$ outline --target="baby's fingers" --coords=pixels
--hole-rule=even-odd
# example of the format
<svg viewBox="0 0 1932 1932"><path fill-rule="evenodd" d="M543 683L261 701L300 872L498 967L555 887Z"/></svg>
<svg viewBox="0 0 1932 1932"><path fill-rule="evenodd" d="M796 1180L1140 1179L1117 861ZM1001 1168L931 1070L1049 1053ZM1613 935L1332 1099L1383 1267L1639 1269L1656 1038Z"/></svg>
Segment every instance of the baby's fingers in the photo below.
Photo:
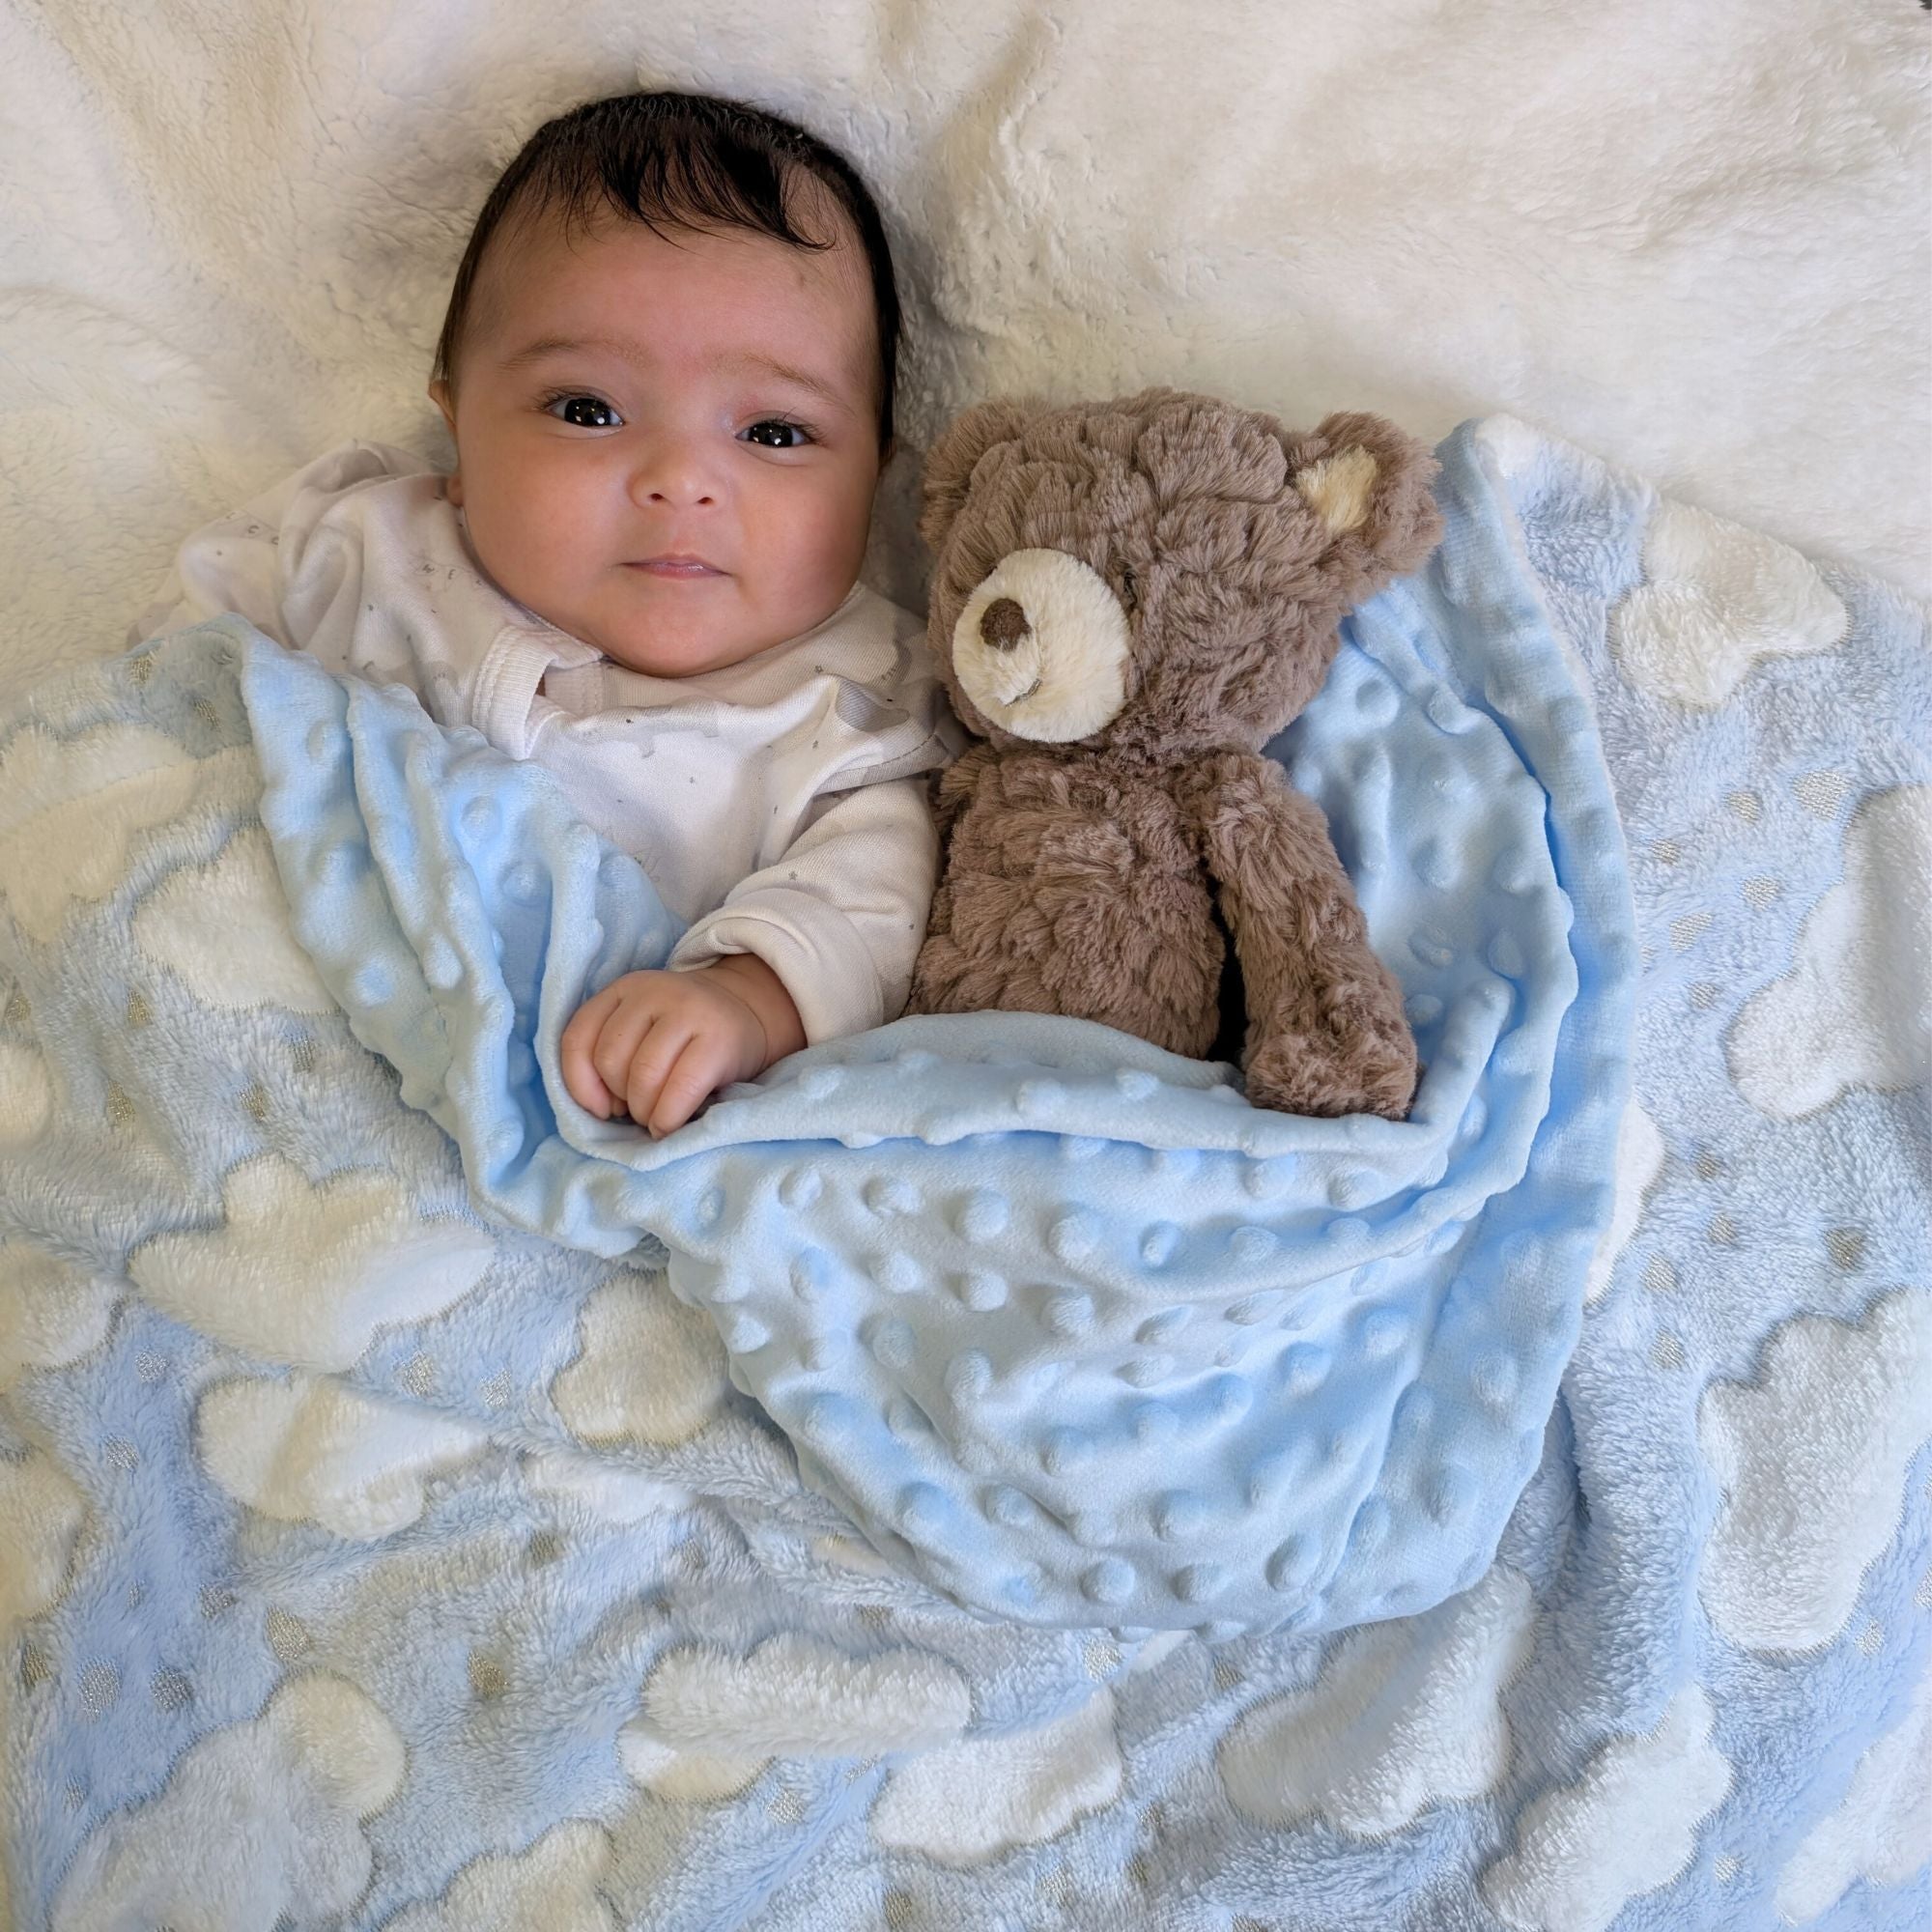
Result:
<svg viewBox="0 0 1932 1932"><path fill-rule="evenodd" d="M611 1095L613 1106L623 1106L634 1121L639 1119L630 1093L639 1055L662 1018L647 1003L632 1000L621 1005L602 1025L592 1055L596 1070Z"/></svg>
<svg viewBox="0 0 1932 1932"><path fill-rule="evenodd" d="M559 1061L566 1091L578 1104L600 1119L609 1118L621 1091L621 1081L614 1088L600 1075L594 1053L607 1016L620 1004L621 997L614 983L578 1009L559 1038Z"/></svg>
<svg viewBox="0 0 1932 1932"><path fill-rule="evenodd" d="M659 1018L636 1049L623 1075L615 1083L632 1121L656 1132L655 1118L665 1081L692 1036L690 1023L668 1015Z"/></svg>
<svg viewBox="0 0 1932 1932"><path fill-rule="evenodd" d="M701 1033L690 1037L665 1075L648 1117L634 1113L634 1119L644 1119L651 1134L662 1137L687 1122L715 1091L731 1077L731 1047L729 1042Z"/></svg>

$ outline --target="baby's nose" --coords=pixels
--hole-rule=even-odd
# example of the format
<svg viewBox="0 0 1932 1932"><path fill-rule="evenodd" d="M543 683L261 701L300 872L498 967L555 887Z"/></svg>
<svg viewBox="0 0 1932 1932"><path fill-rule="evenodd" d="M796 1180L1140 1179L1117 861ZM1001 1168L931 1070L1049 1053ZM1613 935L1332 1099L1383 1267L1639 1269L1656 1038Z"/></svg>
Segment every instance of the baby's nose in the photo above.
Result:
<svg viewBox="0 0 1932 1932"><path fill-rule="evenodd" d="M1012 651L1030 632L1032 627L1023 608L1015 599L1002 596L987 605L980 620L980 630L983 641L992 648L1005 652Z"/></svg>
<svg viewBox="0 0 1932 1932"><path fill-rule="evenodd" d="M635 499L656 503L704 505L714 501L717 481L701 452L687 438L666 433L640 451L632 472L631 490Z"/></svg>
<svg viewBox="0 0 1932 1932"><path fill-rule="evenodd" d="M683 474L668 477L659 474L646 479L637 493L646 500L656 503L686 503L703 505L713 502L714 495L707 480Z"/></svg>

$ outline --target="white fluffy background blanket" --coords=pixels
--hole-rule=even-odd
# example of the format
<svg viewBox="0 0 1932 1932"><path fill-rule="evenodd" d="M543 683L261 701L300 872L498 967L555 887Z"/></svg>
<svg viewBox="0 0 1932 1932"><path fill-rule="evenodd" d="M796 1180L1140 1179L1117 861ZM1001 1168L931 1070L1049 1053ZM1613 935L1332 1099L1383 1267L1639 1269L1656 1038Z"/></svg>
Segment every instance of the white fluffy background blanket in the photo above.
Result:
<svg viewBox="0 0 1932 1932"><path fill-rule="evenodd" d="M900 459L884 497L873 575L908 603L923 585L908 514L917 457L945 414L988 391L1018 387L1067 398L1168 381L1310 419L1335 405L1380 408L1425 435L1504 409L1651 476L1680 497L1932 592L1932 222L1928 221L1927 14L1911 0L1060 0L1050 10L1006 0L0 0L0 682L116 647L184 533L339 439L362 434L445 454L423 385L450 273L491 178L538 121L589 95L643 85L703 86L777 106L845 146L878 188L894 234L913 332Z"/></svg>

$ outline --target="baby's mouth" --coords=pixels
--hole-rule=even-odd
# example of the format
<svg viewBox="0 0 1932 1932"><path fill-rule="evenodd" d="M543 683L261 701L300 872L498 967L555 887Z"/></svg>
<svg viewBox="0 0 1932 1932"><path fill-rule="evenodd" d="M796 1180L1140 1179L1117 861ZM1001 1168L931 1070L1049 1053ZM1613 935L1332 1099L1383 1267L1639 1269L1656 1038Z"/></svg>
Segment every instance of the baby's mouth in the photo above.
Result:
<svg viewBox="0 0 1932 1932"><path fill-rule="evenodd" d="M627 560L626 567L655 577L675 580L698 579L722 577L725 574L703 558L686 554L668 554L636 560Z"/></svg>

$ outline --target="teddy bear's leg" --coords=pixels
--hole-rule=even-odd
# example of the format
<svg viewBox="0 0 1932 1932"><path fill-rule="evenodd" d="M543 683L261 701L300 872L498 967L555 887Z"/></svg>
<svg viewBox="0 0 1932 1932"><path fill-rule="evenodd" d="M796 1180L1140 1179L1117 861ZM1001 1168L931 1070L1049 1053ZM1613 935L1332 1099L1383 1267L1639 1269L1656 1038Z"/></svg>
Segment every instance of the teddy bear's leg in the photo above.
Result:
<svg viewBox="0 0 1932 1932"><path fill-rule="evenodd" d="M1196 772L1189 800L1245 980L1249 1020L1244 1066L1249 1101L1281 1111L1330 1117L1361 1112L1404 1119L1413 1097L1417 1069L1413 1040L1403 1014L1401 987L1369 947L1365 921L1318 807L1290 787L1277 766L1261 757L1225 753Z"/></svg>

